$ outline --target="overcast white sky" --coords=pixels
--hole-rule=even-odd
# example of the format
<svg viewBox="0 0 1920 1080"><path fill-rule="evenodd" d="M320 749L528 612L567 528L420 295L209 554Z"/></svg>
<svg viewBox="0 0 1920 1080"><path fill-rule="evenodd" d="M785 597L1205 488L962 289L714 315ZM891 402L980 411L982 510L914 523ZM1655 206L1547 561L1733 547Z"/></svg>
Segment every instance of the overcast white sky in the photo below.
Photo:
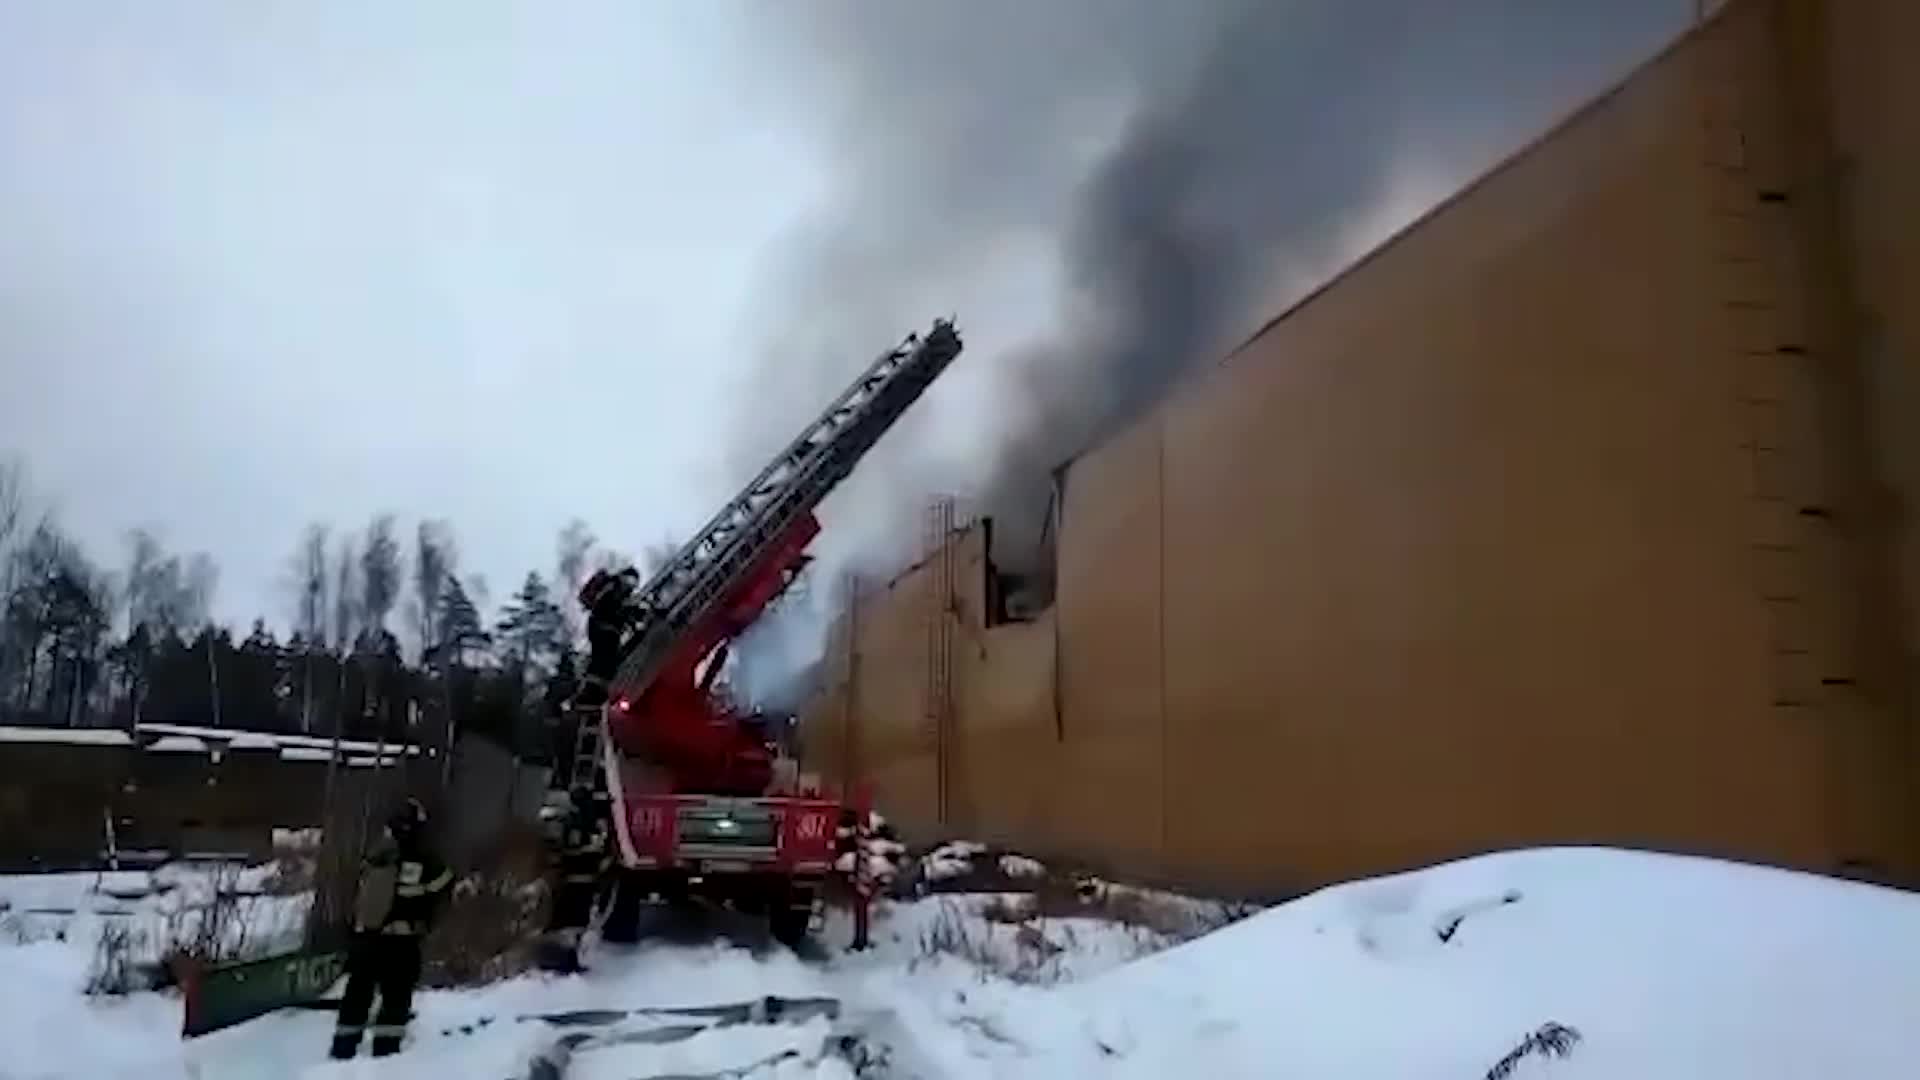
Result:
<svg viewBox="0 0 1920 1080"><path fill-rule="evenodd" d="M551 567L554 532L576 514L612 545L629 551L705 518L758 450L741 450L743 426L775 443L878 349L947 310L960 312L970 351L916 436L935 479L964 471L992 357L1043 328L1056 312L1050 231L1083 164L1111 141L1126 95L1088 93L1045 169L1001 171L999 183L1027 188L1019 215L946 272L906 265L885 309L831 328L796 327L812 349L835 349L824 373L791 378L768 350L794 267L779 256L828 203L847 211L849 126L876 108L873 81L836 77L834 48L804 39L811 5L623 0L560 3L0 0L0 452L21 452L65 523L113 567L127 526L153 526L173 550L213 552L222 568L217 614L233 621L290 614L281 576L300 529L313 520L356 529L377 511L452 519L465 559L501 596L529 569ZM1098 52L1099 87L1127 85L1126 50L1074 32L1048 39L1012 27L967 44L965 64L1023 49L1028 69L1048 71ZM1631 30L1580 56L1559 97L1597 89L1671 32L1683 0L1636 0ZM949 67L938 78L986 124L1018 121L1017 72ZM1383 220L1395 225L1451 186L1459 160L1429 170L1417 155L1403 163ZM912 19L891 19L897 37L861 47L901 55L894 77L933 76L950 58ZM1544 101L1492 142L1475 132L1473 161L1529 135L1571 101ZM1160 27L1139 39L1154 55L1195 56L1198 45ZM938 200L913 208L877 207L937 234ZM1165 20L1166 6L1113 0L1109 9ZM847 284L849 307L874 300L865 284ZM1606 0L1556 0L1557 7L1610 8ZM840 284L811 281L817 304Z"/></svg>
<svg viewBox="0 0 1920 1080"><path fill-rule="evenodd" d="M764 247L817 194L806 140L727 94L732 48L720 4L501 5L450 3L0 3L0 395L0 443L22 450L65 521L104 553L127 525L153 524L174 548L211 550L222 565L221 613L285 612L275 581L305 521L357 526L378 510L452 517L472 568L487 571L498 593L528 567L550 567L554 532L575 513L631 550L700 511L713 495L704 464L726 403L720 382Z"/></svg>

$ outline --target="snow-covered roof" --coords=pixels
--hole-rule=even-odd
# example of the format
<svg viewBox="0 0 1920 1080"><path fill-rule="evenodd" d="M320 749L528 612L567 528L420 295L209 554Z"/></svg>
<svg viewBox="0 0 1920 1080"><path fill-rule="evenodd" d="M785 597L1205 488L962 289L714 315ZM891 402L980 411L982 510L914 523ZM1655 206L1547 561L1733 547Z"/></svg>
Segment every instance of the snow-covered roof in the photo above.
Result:
<svg viewBox="0 0 1920 1080"><path fill-rule="evenodd" d="M204 753L217 757L227 750L277 751L282 761L327 761L336 743L329 737L146 722L136 726L137 734L153 739L143 747L146 751L164 753ZM0 726L0 743L128 747L134 745L134 738L121 729L14 726ZM424 749L417 744L379 743L357 740L340 740L338 746L347 764L359 767L392 763L400 756L420 757Z"/></svg>
<svg viewBox="0 0 1920 1080"><path fill-rule="evenodd" d="M382 753L388 756L394 756L404 752L410 756L418 756L421 752L421 746L396 742L379 743L357 740L341 740L339 745L343 753ZM332 738L295 735L274 736L284 745L307 746L330 749L334 744Z"/></svg>
<svg viewBox="0 0 1920 1080"><path fill-rule="evenodd" d="M143 748L149 752L206 753L211 749L206 741L195 737L182 735L169 735L161 737Z"/></svg>
<svg viewBox="0 0 1920 1080"><path fill-rule="evenodd" d="M331 737L159 723L144 723L137 726L138 732L164 736L175 735L196 738L212 743L221 743L239 749L300 748L328 751L335 745ZM339 745L343 754L375 754L420 756L422 749L419 745L394 742L383 744L358 740L340 740Z"/></svg>
<svg viewBox="0 0 1920 1080"><path fill-rule="evenodd" d="M116 729L0 726L0 743L37 743L125 747L131 744L131 737L124 731Z"/></svg>

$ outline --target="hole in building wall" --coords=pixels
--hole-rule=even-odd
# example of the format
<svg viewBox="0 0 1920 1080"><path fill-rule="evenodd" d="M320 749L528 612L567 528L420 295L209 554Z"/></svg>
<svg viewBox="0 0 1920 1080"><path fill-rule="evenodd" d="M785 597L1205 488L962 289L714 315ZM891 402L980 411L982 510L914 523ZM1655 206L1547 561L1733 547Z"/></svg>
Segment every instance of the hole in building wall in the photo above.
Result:
<svg viewBox="0 0 1920 1080"><path fill-rule="evenodd" d="M996 551L994 524L992 518L983 518L987 601L986 626L1031 622L1053 605L1056 586L1055 558L1056 551L1051 532L1043 535L1033 551L1014 553L1014 561L1024 569L1014 570L1004 566Z"/></svg>

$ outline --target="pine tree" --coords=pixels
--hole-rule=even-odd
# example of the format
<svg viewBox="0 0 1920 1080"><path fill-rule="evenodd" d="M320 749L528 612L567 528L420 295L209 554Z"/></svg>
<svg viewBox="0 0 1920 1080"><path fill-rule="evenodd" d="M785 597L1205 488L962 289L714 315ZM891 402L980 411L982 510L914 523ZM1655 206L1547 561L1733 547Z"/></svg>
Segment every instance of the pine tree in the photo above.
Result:
<svg viewBox="0 0 1920 1080"><path fill-rule="evenodd" d="M255 729L286 730L298 719L291 715L288 705L295 688L288 656L263 619L256 618L247 637L232 656L224 660L232 669L230 698L238 720L233 726Z"/></svg>
<svg viewBox="0 0 1920 1080"><path fill-rule="evenodd" d="M537 571L530 571L522 586L508 602L496 627L496 637L510 662L516 665L522 676L557 659L567 642L564 618L545 581Z"/></svg>
<svg viewBox="0 0 1920 1080"><path fill-rule="evenodd" d="M443 648L447 649L451 665L458 667L470 666L473 652L489 647L491 640L481 623L478 607L471 598L467 588L457 577L449 577L441 594L438 622Z"/></svg>

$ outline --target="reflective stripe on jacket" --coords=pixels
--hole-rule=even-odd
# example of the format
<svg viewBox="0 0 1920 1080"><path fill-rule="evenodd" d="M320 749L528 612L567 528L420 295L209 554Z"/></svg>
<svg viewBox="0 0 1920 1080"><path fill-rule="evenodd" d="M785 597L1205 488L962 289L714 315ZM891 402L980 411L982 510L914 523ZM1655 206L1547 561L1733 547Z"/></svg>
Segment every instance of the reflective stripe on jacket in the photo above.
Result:
<svg viewBox="0 0 1920 1080"><path fill-rule="evenodd" d="M454 880L451 870L429 853L422 851L399 852L390 849L374 853L367 861L366 872L368 881L391 882L390 901L376 924L362 923L360 929L387 935L424 935L428 930L443 898Z"/></svg>

